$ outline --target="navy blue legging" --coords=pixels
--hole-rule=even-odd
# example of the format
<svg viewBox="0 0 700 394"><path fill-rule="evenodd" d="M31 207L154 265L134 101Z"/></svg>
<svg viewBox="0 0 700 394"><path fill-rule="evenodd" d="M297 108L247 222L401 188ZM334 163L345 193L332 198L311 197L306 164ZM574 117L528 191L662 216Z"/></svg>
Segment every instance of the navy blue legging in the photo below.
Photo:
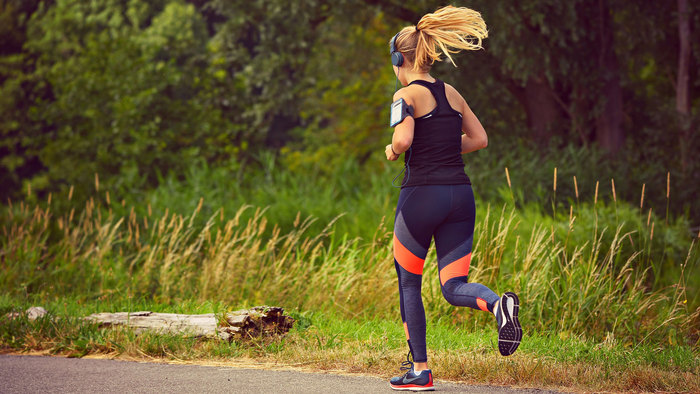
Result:
<svg viewBox="0 0 700 394"><path fill-rule="evenodd" d="M422 272L426 255L433 237L435 241L442 294L450 304L492 312L494 305L499 299L498 295L482 284L467 282L471 256L475 219L475 207L473 191L470 185L430 185L406 187L401 190L396 211L393 242L395 263L399 285L401 315L410 349L415 362L427 362L425 313L421 293Z"/></svg>

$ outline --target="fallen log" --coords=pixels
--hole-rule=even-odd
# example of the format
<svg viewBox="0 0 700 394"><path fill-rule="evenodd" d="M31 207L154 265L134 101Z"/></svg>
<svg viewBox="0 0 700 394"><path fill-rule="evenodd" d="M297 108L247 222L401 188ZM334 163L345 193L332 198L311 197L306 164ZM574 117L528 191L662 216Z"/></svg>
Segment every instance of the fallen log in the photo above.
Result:
<svg viewBox="0 0 700 394"><path fill-rule="evenodd" d="M192 315L165 313L156 313L148 311L134 312L98 313L90 315L86 319L98 323L102 326L110 326L121 325L133 328L137 334L147 331L153 331L167 333L178 333L200 337L218 337L227 341L264 336L281 335L289 331L293 327L294 319L284 314L283 308L279 307L258 306L253 308L229 312L224 315L206 314Z"/></svg>
<svg viewBox="0 0 700 394"><path fill-rule="evenodd" d="M258 337L283 335L292 328L294 321L292 317L284 314L283 307L258 306L251 308L227 313L223 315L209 314L197 314L193 315L166 313L157 313L149 311L105 313L95 313L83 319L97 323L102 327L123 326L132 328L138 334L148 331L164 333L188 335L198 337L220 338L229 341L236 339L245 339ZM15 319L24 316L31 321L49 314L44 308L34 306L23 312L14 312L4 315L9 319Z"/></svg>
<svg viewBox="0 0 700 394"><path fill-rule="evenodd" d="M218 334L221 338L229 341L236 338L250 338L262 336L270 336L281 335L287 332L292 328L294 321L292 317L285 315L282 307L257 306L250 309L239 310L232 312L226 314L218 329Z"/></svg>
<svg viewBox="0 0 700 394"><path fill-rule="evenodd" d="M133 328L137 335L146 331L157 331L163 333L180 333L197 337L214 337L217 333L217 324L215 314L209 314L191 315L167 313L156 313L147 311L134 312L96 313L84 318L97 323L102 327L111 326L125 326Z"/></svg>

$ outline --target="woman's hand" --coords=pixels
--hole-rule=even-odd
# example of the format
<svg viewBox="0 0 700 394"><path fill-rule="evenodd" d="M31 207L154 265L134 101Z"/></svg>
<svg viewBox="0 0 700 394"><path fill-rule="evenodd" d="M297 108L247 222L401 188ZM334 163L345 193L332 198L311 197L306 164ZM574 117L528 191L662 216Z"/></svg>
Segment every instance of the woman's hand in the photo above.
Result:
<svg viewBox="0 0 700 394"><path fill-rule="evenodd" d="M385 152L387 160L392 161L396 161L399 157L400 155L394 153L393 149L391 144L388 144L385 149Z"/></svg>

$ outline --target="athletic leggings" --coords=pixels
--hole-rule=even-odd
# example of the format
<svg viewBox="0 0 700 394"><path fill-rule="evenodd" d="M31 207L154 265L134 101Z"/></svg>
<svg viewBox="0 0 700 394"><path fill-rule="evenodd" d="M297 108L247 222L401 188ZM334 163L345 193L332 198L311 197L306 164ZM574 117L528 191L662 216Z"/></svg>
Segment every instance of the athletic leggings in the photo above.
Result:
<svg viewBox="0 0 700 394"><path fill-rule="evenodd" d="M482 284L467 282L471 256L475 219L475 206L472 188L467 184L459 185L430 185L406 187L401 190L396 212L393 241L395 264L398 277L401 315L408 343L415 362L426 362L426 319L421 293L422 272L426 255L433 237L435 241L442 294L449 303L456 306L463 306L491 312L495 304L499 299L498 295Z"/></svg>

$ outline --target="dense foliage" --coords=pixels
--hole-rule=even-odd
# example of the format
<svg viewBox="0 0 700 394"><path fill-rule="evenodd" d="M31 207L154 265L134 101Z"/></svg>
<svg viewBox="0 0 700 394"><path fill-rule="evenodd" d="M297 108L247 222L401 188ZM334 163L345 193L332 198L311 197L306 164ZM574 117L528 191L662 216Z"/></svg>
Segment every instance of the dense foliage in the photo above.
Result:
<svg viewBox="0 0 700 394"><path fill-rule="evenodd" d="M85 199L97 173L102 183L123 193L140 193L155 187L169 172L180 176L200 160L212 166L256 162L262 152L272 151L294 172L325 164L328 173L348 159L375 173L383 166L381 148L387 142L386 109L394 84L387 57L387 40L397 29L439 6L438 2L421 0L398 3L380 0L228 1L184 0L132 1L6 0L0 4L2 46L0 50L0 178L2 199L17 198L29 187L43 195L74 187L76 198ZM646 184L647 203L665 210L667 174L678 187L669 208L677 214L690 214L695 226L700 210L693 200L700 180L700 162L693 157L700 147L697 129L700 104L699 43L700 7L685 0L658 3L606 0L598 2L537 0L524 3L473 0L455 2L482 11L491 31L484 51L458 56L459 68L439 63L434 72L461 90L490 133L491 163L498 171L544 157L521 190L535 202L541 185L549 182L552 167L576 167L578 178L618 182L618 197L637 203L642 184ZM584 149L578 162L556 161L560 151ZM561 191L560 196L574 197L573 190Z"/></svg>

